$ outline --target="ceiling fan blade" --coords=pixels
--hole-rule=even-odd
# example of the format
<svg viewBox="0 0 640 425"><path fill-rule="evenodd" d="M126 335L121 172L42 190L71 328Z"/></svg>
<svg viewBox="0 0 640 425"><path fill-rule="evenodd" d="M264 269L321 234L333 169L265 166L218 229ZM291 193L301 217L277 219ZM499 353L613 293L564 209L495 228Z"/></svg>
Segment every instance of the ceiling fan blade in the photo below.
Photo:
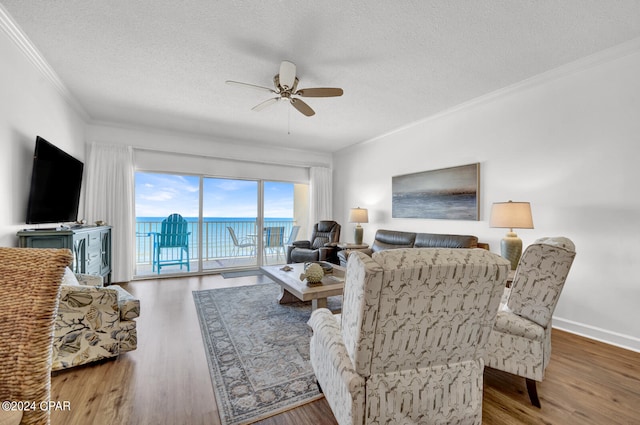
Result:
<svg viewBox="0 0 640 425"><path fill-rule="evenodd" d="M273 104L279 101L281 97L276 97L267 100L253 107L252 110L256 111L260 111Z"/></svg>
<svg viewBox="0 0 640 425"><path fill-rule="evenodd" d="M296 72L296 65L291 62L287 61L282 61L280 68L279 77L280 86L286 89L290 89L293 88L295 82Z"/></svg>
<svg viewBox="0 0 640 425"><path fill-rule="evenodd" d="M306 103L299 99L293 98L289 99L293 107L294 107L300 112L306 116L312 116L315 114L314 110L310 107Z"/></svg>
<svg viewBox="0 0 640 425"><path fill-rule="evenodd" d="M247 83L240 82L229 80L225 82L230 85L236 86L240 86L249 88L256 89L263 91L266 91L277 94L277 92L271 88L266 87Z"/></svg>
<svg viewBox="0 0 640 425"><path fill-rule="evenodd" d="M339 88L306 88L298 91L294 94L301 96L308 97L334 97L343 95L343 89Z"/></svg>

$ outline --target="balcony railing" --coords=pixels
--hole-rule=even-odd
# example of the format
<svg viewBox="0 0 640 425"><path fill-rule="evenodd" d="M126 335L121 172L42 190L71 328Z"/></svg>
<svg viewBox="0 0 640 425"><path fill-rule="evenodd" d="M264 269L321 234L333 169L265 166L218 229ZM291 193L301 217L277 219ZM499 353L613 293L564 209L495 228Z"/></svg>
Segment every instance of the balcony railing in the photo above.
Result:
<svg viewBox="0 0 640 425"><path fill-rule="evenodd" d="M206 262L241 257L255 257L255 252L245 251L235 252L232 238L227 228L232 226L238 239L250 237L256 238L258 234L255 220L235 219L205 219L203 223L202 242L202 261ZM136 224L136 264L139 266L152 264L153 246L153 239L150 234L161 231L162 218L156 219L137 219ZM199 223L196 219L187 219L188 223L189 239L189 255L191 261L199 261L198 245L200 233L198 229ZM293 226L293 219L287 219L277 220L268 219L264 223L265 227L285 227L284 240L286 241Z"/></svg>

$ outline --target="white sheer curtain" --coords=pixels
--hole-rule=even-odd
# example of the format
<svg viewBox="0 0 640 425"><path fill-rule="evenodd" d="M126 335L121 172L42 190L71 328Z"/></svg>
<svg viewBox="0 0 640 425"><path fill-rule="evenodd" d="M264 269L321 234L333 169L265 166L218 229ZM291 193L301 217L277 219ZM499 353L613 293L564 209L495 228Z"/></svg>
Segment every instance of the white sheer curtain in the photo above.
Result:
<svg viewBox="0 0 640 425"><path fill-rule="evenodd" d="M127 282L132 279L134 270L134 246L135 241L133 196L134 186L134 171L133 152L131 146L107 145L92 143L89 148L87 163L85 167L87 185L85 189L85 217L88 223L93 223L98 220L104 221L112 227L112 282Z"/></svg>
<svg viewBox="0 0 640 425"><path fill-rule="evenodd" d="M324 167L310 167L310 220L311 226L321 220L333 219L332 202L332 169Z"/></svg>

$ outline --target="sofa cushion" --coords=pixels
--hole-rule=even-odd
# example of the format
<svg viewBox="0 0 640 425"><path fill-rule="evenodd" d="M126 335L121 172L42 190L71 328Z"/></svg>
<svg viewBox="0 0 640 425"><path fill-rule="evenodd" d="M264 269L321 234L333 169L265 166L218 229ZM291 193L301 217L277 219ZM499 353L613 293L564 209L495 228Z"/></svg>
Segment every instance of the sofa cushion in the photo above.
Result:
<svg viewBox="0 0 640 425"><path fill-rule="evenodd" d="M398 231L386 230L381 229L377 231L371 247L372 253L389 249L404 248L412 248L414 245L416 233Z"/></svg>
<svg viewBox="0 0 640 425"><path fill-rule="evenodd" d="M414 248L421 248L425 247L432 248L476 248L478 245L478 240L477 236L465 235L437 234L427 233L417 233L415 239Z"/></svg>

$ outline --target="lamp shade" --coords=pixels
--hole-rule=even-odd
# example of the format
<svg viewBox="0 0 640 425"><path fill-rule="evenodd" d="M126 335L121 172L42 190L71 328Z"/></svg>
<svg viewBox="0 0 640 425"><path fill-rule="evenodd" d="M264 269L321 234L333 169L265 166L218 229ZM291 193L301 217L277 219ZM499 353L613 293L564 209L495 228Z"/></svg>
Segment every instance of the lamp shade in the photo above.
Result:
<svg viewBox="0 0 640 425"><path fill-rule="evenodd" d="M517 202L509 201L494 203L492 206L490 221L490 227L501 228L512 228L533 229L533 223L530 202Z"/></svg>
<svg viewBox="0 0 640 425"><path fill-rule="evenodd" d="M350 211L349 218L349 222L356 223L368 223L368 210L364 208L358 208L352 208Z"/></svg>

